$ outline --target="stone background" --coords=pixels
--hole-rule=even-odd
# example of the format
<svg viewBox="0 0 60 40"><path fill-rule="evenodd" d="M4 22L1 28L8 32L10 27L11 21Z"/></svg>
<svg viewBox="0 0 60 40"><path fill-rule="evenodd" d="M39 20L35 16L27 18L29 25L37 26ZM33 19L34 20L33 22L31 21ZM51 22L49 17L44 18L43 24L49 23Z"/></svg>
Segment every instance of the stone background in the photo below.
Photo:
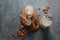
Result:
<svg viewBox="0 0 60 40"><path fill-rule="evenodd" d="M42 10L38 10L38 8L43 8L46 7L47 5L50 5L51 7L50 11L48 13L51 13L53 15L53 22L49 29L48 29L48 32L43 32L43 31L41 31L41 29L38 30L37 32L33 33L33 38L30 38L29 36L26 38L26 40L60 40L60 0L0 0L0 40L20 40L20 38L14 39L11 35L12 32L17 32L18 29L20 24L20 13L23 6L27 5L27 4L30 4L33 5L36 12L39 13L41 15L41 18L43 16L43 13ZM48 37L47 36L46 34L48 33ZM26 2L24 3L24 2ZM49 38L48 38L49 37Z"/></svg>

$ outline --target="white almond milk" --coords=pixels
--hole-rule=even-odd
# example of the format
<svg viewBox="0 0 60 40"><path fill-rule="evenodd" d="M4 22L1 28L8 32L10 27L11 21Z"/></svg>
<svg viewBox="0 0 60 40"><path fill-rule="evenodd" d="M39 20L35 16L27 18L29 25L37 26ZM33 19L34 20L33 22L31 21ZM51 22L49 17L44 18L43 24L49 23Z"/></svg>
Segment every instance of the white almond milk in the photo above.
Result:
<svg viewBox="0 0 60 40"><path fill-rule="evenodd" d="M49 27L52 23L52 19L51 21L48 17L44 16L41 21L43 26L45 27Z"/></svg>

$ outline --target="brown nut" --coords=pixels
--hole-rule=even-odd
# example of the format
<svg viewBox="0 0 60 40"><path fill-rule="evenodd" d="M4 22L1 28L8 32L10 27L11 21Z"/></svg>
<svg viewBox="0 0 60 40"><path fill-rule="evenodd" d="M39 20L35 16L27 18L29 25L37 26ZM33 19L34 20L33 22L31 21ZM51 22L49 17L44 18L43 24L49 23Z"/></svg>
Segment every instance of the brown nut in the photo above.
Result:
<svg viewBox="0 0 60 40"><path fill-rule="evenodd" d="M46 7L44 10L43 8L43 11L46 15L48 11L48 10Z"/></svg>
<svg viewBox="0 0 60 40"><path fill-rule="evenodd" d="M21 33L16 35L19 37L25 37L25 34L22 32L19 32Z"/></svg>
<svg viewBox="0 0 60 40"><path fill-rule="evenodd" d="M20 30L19 31L18 29L17 34L20 34Z"/></svg>
<svg viewBox="0 0 60 40"><path fill-rule="evenodd" d="M45 12L45 9L43 9L43 12Z"/></svg>
<svg viewBox="0 0 60 40"><path fill-rule="evenodd" d="M12 33L12 35L14 38L18 38L17 37L15 33Z"/></svg>
<svg viewBox="0 0 60 40"><path fill-rule="evenodd" d="M25 26L21 25L19 30L21 30L25 28L23 27Z"/></svg>
<svg viewBox="0 0 60 40"><path fill-rule="evenodd" d="M45 7L48 9L50 9L50 6Z"/></svg>

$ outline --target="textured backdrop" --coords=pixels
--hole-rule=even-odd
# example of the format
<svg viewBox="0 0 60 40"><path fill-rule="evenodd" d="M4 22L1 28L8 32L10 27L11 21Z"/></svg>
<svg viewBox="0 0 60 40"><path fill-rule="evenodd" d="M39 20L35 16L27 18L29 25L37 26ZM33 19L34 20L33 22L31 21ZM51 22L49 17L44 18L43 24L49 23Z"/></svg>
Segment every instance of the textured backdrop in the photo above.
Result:
<svg viewBox="0 0 60 40"><path fill-rule="evenodd" d="M53 15L53 22L49 29L48 29L48 32L45 32L40 29L36 33L33 33L33 38L31 38L29 36L26 38L26 40L60 40L60 0L25 0L26 3L25 4L23 0L0 0L0 40L20 40L20 38L14 39L11 35L12 32L17 32L18 29L20 24L20 13L23 6L27 5L27 4L30 4L33 5L36 12L39 13L41 15L41 18L43 16L43 13L42 10L38 10L38 8L43 8L43 7L46 7L47 5L50 5L51 6L51 10L48 13L51 13ZM47 37L47 36L49 36ZM49 38L48 38L49 37Z"/></svg>

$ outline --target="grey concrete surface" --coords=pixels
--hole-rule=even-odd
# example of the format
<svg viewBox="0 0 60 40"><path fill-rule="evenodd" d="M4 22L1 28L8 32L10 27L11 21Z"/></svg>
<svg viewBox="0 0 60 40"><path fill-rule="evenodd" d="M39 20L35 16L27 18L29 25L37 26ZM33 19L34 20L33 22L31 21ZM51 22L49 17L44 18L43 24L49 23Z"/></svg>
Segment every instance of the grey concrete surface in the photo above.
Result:
<svg viewBox="0 0 60 40"><path fill-rule="evenodd" d="M41 18L43 16L43 13L42 10L38 10L38 8L42 8L48 5L50 5L51 6L51 10L48 13L51 13L53 15L53 22L52 25L47 29L45 31L40 29L37 32L33 33L33 38L30 38L29 36L25 40L60 40L60 0L25 0L26 4L24 4L23 0L0 0L0 40L20 40L20 38L14 39L11 35L12 32L16 32L18 29L20 24L20 16L19 16L21 12L21 10L23 6L27 5L27 4L30 4L33 5L36 12L39 13L41 15ZM46 32L45 32L46 31Z"/></svg>

